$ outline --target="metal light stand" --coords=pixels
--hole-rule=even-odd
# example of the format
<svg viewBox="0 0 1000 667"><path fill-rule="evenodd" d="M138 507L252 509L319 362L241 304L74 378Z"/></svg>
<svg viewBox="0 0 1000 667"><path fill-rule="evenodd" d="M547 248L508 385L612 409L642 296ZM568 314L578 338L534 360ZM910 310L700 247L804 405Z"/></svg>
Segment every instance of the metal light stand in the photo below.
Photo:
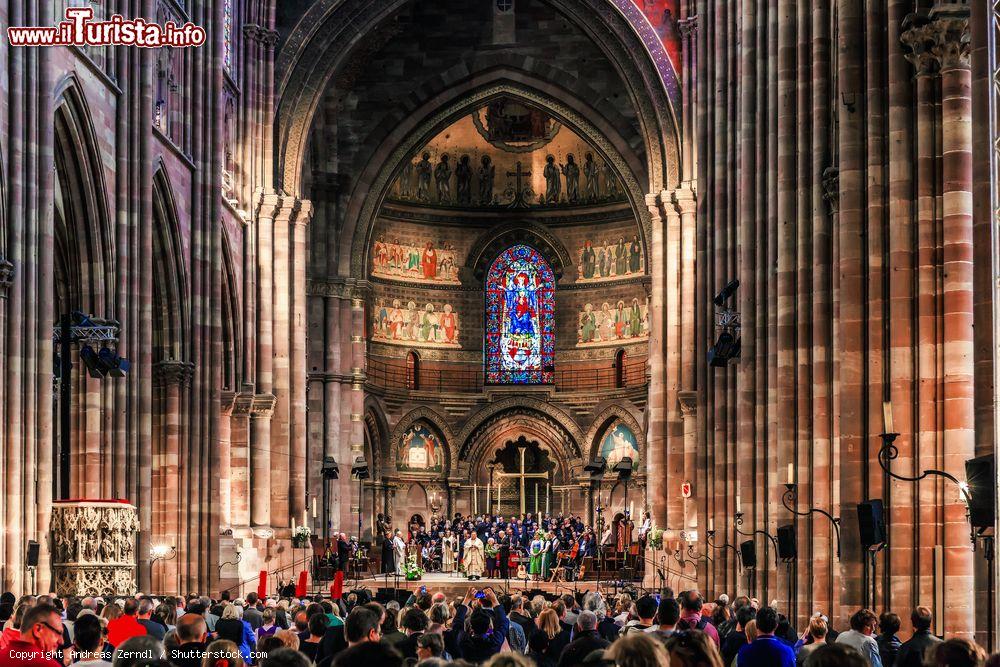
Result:
<svg viewBox="0 0 1000 667"><path fill-rule="evenodd" d="M841 540L840 527L841 519L838 517L834 517L828 512L820 508L811 508L802 512L798 511L794 508L797 498L797 485L794 483L785 483L786 491L783 495L782 502L785 508L791 513L797 516L805 517L815 513L825 516L832 524L835 532L836 540L836 554L838 561L841 556Z"/></svg>

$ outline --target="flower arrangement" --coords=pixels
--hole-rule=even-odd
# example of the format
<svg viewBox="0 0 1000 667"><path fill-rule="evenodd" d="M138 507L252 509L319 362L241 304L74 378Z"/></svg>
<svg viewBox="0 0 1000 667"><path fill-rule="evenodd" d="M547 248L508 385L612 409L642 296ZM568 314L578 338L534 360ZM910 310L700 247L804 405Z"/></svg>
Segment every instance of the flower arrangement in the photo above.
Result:
<svg viewBox="0 0 1000 667"><path fill-rule="evenodd" d="M654 549L660 549L663 545L663 536L664 530L659 528L654 527L650 531L648 539L648 547Z"/></svg>
<svg viewBox="0 0 1000 667"><path fill-rule="evenodd" d="M493 543L493 545L487 544L485 547L485 553L486 557L496 557L499 552L499 547Z"/></svg>
<svg viewBox="0 0 1000 667"><path fill-rule="evenodd" d="M405 566L405 579L408 581L417 581L421 580L424 573L424 571L417 563L416 556L409 556Z"/></svg>
<svg viewBox="0 0 1000 667"><path fill-rule="evenodd" d="M293 545L296 547L300 547L305 546L308 542L312 534L311 529L306 525L298 525L292 535Z"/></svg>

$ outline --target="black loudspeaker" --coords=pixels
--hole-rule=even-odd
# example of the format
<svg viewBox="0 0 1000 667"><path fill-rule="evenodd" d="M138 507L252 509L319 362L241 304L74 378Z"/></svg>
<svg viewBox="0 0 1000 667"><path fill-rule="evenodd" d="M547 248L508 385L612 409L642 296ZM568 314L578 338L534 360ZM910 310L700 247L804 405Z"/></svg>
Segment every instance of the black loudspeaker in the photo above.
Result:
<svg viewBox="0 0 1000 667"><path fill-rule="evenodd" d="M38 567L40 544L36 541L32 540L27 544L26 565L28 567Z"/></svg>
<svg viewBox="0 0 1000 667"><path fill-rule="evenodd" d="M379 587L376 594L375 601L383 605L394 599L394 590L391 588L385 588Z"/></svg>
<svg viewBox="0 0 1000 667"><path fill-rule="evenodd" d="M756 568L756 557L755 545L753 540L748 540L740 543L740 550L742 563L744 568Z"/></svg>
<svg viewBox="0 0 1000 667"><path fill-rule="evenodd" d="M857 508L860 539L862 547L866 549L885 543L885 527L882 501L878 499L872 499L858 504Z"/></svg>
<svg viewBox="0 0 1000 667"><path fill-rule="evenodd" d="M795 559L797 555L796 535L794 525L790 524L777 527L777 544L779 558L786 561Z"/></svg>
<svg viewBox="0 0 1000 667"><path fill-rule="evenodd" d="M358 605L366 604L372 601L372 598L370 590L366 588L352 589L349 593L354 593L357 597ZM379 589L380 592L383 589ZM390 594L390 600L391 598L391 592Z"/></svg>
<svg viewBox="0 0 1000 667"><path fill-rule="evenodd" d="M995 461L993 453L968 460L965 463L967 481L969 494L968 506L970 523L973 528L985 529L994 527L996 511L994 502L995 492Z"/></svg>

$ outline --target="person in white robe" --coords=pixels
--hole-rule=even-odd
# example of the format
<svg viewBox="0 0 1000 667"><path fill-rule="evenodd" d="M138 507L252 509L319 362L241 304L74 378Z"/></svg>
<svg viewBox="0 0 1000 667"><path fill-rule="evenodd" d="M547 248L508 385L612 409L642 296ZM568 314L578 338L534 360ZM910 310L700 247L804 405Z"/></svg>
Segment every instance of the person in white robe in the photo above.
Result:
<svg viewBox="0 0 1000 667"><path fill-rule="evenodd" d="M481 578L485 566L484 545L482 541L474 531L464 544L464 561L466 576L470 579L477 579Z"/></svg>
<svg viewBox="0 0 1000 667"><path fill-rule="evenodd" d="M392 541L396 572L397 575L405 575L406 553L406 544L401 537L400 530L396 528Z"/></svg>

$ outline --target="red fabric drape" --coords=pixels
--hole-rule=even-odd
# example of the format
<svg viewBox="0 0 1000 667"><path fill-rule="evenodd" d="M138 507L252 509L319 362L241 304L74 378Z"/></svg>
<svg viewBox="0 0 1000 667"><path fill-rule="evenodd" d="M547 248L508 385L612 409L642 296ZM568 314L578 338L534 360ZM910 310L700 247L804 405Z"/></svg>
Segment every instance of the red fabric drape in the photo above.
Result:
<svg viewBox="0 0 1000 667"><path fill-rule="evenodd" d="M296 588L296 597L302 598L306 596L307 592L307 571L301 571L299 575L298 582Z"/></svg>
<svg viewBox="0 0 1000 667"><path fill-rule="evenodd" d="M259 598L267 598L267 570L260 570L259 581L257 592Z"/></svg>
<svg viewBox="0 0 1000 667"><path fill-rule="evenodd" d="M343 595L343 587L344 575L342 571L338 571L335 575L334 581L331 585L331 598L335 600L341 599Z"/></svg>

